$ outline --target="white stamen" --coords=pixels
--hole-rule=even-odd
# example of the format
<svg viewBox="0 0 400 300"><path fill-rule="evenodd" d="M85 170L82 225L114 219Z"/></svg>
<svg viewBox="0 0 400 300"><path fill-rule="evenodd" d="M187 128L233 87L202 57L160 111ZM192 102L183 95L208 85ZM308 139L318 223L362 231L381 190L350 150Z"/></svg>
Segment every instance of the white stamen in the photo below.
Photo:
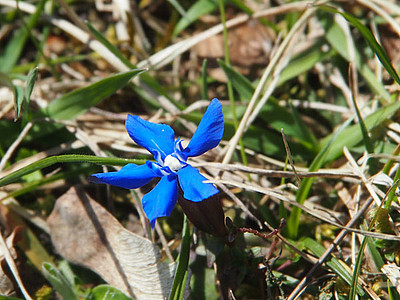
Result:
<svg viewBox="0 0 400 300"><path fill-rule="evenodd" d="M183 166L178 159L172 156L173 155L169 155L165 158L164 163L164 167L167 166L174 172L180 170Z"/></svg>

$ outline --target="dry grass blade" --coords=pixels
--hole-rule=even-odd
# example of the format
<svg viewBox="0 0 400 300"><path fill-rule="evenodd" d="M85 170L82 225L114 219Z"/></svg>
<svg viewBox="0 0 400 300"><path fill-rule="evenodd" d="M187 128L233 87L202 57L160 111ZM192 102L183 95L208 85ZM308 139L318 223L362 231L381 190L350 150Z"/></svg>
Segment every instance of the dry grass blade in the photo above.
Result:
<svg viewBox="0 0 400 300"><path fill-rule="evenodd" d="M29 294L26 289L24 284L22 281L20 276L16 265L7 246L7 245L1 232L0 233L0 243L1 249L3 253L7 263L19 287L26 300L33 300L33 299Z"/></svg>
<svg viewBox="0 0 400 300"><path fill-rule="evenodd" d="M220 184L229 185L245 189L251 191L255 191L269 196L288 203L301 209L305 212L317 219L347 231L353 232L362 235L379 239L391 240L400 241L400 236L360 230L339 224L335 218L325 211L321 210L317 207L313 207L312 204L308 204L304 205L300 204L293 199L292 199L287 195L277 192L271 189L267 189L260 186L258 186L253 183L242 183L230 181L220 180L209 180L208 182L214 183L218 185ZM356 215L358 219L361 214L357 213ZM307 206L310 205L311 207Z"/></svg>

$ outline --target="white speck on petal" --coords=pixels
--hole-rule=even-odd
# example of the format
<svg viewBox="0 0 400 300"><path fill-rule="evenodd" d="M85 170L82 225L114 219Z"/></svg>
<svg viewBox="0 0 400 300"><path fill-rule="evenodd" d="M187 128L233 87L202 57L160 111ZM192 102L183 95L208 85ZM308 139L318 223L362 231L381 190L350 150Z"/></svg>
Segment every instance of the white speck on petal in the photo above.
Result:
<svg viewBox="0 0 400 300"><path fill-rule="evenodd" d="M168 166L171 170L175 172L181 169L183 166L178 159L172 156L173 155L167 155L164 161L164 167Z"/></svg>

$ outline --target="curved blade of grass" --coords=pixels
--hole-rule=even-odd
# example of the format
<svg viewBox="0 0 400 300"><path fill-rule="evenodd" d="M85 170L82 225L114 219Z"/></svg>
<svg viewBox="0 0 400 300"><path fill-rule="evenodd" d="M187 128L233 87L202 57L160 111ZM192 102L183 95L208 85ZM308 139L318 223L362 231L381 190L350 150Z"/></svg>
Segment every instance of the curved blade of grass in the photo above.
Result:
<svg viewBox="0 0 400 300"><path fill-rule="evenodd" d="M45 262L42 266L42 269L43 273L46 278L51 284L56 291L61 295L63 299L69 299L73 300L78 298L74 289L73 286L71 286L69 282L61 272L50 263Z"/></svg>
<svg viewBox="0 0 400 300"><path fill-rule="evenodd" d="M186 215L184 215L184 220L182 232L183 236L182 235L182 240L180 252L174 280L173 284L169 298L171 300L179 300L183 299L184 295L185 288L187 280L188 270L189 255L190 249L190 244L192 236L192 232L189 225L189 221Z"/></svg>
<svg viewBox="0 0 400 300"><path fill-rule="evenodd" d="M28 73L26 82L26 86L24 96L26 100L27 106L29 104L31 95L35 84L37 79L38 73L38 67L35 67Z"/></svg>
<svg viewBox="0 0 400 300"><path fill-rule="evenodd" d="M40 16L43 12L46 0L42 0L37 4L36 11L30 16L27 24L24 23L22 28L14 33L13 37L7 45L3 54L0 58L0 71L5 72L10 71L17 62L25 46L26 42L28 38L31 33L32 28L34 28L38 21Z"/></svg>
<svg viewBox="0 0 400 300"><path fill-rule="evenodd" d="M90 108L97 104L105 98L111 95L124 86L135 76L143 72L144 70L137 69L113 75L98 81L88 86L73 91L58 98L50 103L42 112L49 117L53 119L61 119L65 120L72 119L86 112Z"/></svg>
<svg viewBox="0 0 400 300"><path fill-rule="evenodd" d="M331 50L327 52L324 52L321 50L324 43L324 41L318 41L317 43L295 57L289 63L283 70L278 81L277 86L279 86L284 83L293 78L309 70L314 67L316 63L321 62L327 59L333 55L334 51Z"/></svg>
<svg viewBox="0 0 400 300"><path fill-rule="evenodd" d="M315 158L312 162L309 168L310 172L318 170L323 164L326 160L326 158L331 149L337 142L339 136L350 123L353 120L350 118L340 127L334 132L329 141L322 149ZM292 211L288 219L286 228L289 236L293 239L297 237L301 213L301 209L297 207L293 207ZM312 184L315 178L305 178L302 182L301 186L296 194L296 202L303 204L307 197L312 186Z"/></svg>
<svg viewBox="0 0 400 300"><path fill-rule="evenodd" d="M141 164L145 163L145 160L139 159L125 159L121 158L101 157L94 156L88 155L61 155L59 156L53 156L45 158L20 169L9 174L0 179L0 187L4 186L8 184L16 181L23 176L52 165L57 163L76 162L85 162L106 165L123 166L129 163Z"/></svg>
<svg viewBox="0 0 400 300"><path fill-rule="evenodd" d="M325 28L325 34L324 36L329 43L331 47L337 51L342 57L348 61L350 61L350 56L348 50L347 42L345 34L340 26L336 23L332 23L322 19L322 23ZM355 52L355 62L358 70L363 77L366 81L372 91L379 95L387 102L391 102L391 98L389 93L388 93L383 85L376 77L374 73L368 66L366 63L362 63L361 56L359 52L356 47Z"/></svg>
<svg viewBox="0 0 400 300"><path fill-rule="evenodd" d="M14 87L14 108L15 114L14 121L16 121L19 117L21 112L22 106L24 102L24 90L22 86L17 85L15 86Z"/></svg>
<svg viewBox="0 0 400 300"><path fill-rule="evenodd" d="M352 25L358 29L368 43L370 47L377 56L386 70L396 82L400 85L400 79L396 71L392 65L388 56L386 52L382 46L377 42L374 36L368 28L364 25L355 17L347 13L340 11L333 7L327 6L321 6L320 8L326 11L333 13L337 13L341 15Z"/></svg>
<svg viewBox="0 0 400 300"><path fill-rule="evenodd" d="M339 134L335 143L331 145L330 150L328 154L325 159L325 163L331 161L342 155L343 151L343 147L346 146L349 148L353 147L362 141L363 137L358 124L355 124L345 129ZM391 117L400 107L400 102L396 102L380 108L376 111L364 119L364 123L368 131L370 131L378 126L382 125L384 121ZM334 133L322 139L320 143L322 147L326 146L330 142L332 138L335 133Z"/></svg>
<svg viewBox="0 0 400 300"><path fill-rule="evenodd" d="M218 63L223 70L226 75L228 79L232 84L233 87L243 100L247 100L248 101L252 96L254 92L255 88L249 80L245 77L239 73L230 66L226 64L223 60L218 60Z"/></svg>
<svg viewBox="0 0 400 300"><path fill-rule="evenodd" d="M351 271L349 267L343 262L334 257L333 257L328 261L325 263L339 276L348 284L351 285L352 277L351 273L348 271ZM325 251L324 247L314 240L310 238L305 238L303 241L306 248L307 248L314 253L317 257L323 255ZM365 296L365 293L361 286L357 285L356 288L357 293L361 296ZM347 266L348 270L345 268Z"/></svg>
<svg viewBox="0 0 400 300"><path fill-rule="evenodd" d="M204 15L208 14L212 12L218 8L218 1L216 0L199 0L201 1L196 1L187 11L184 17L182 17L178 23L176 25L173 32L173 36L175 37L186 28L200 17Z"/></svg>
<svg viewBox="0 0 400 300"><path fill-rule="evenodd" d="M65 172L61 172L51 176L44 178L32 181L24 184L24 186L16 190L10 191L7 195L0 199L0 202L9 198L14 198L32 191L36 190L37 188L49 183L54 182L60 180L64 180L75 177L78 175L86 174L90 174L90 171L93 171L93 167L85 167L78 170L74 170Z"/></svg>
<svg viewBox="0 0 400 300"><path fill-rule="evenodd" d="M131 69L135 69L135 67L119 50L119 49L112 44L105 38L103 34L98 31L90 22L86 21L86 24L89 29L95 38L100 42L117 57L128 67Z"/></svg>
<svg viewBox="0 0 400 300"><path fill-rule="evenodd" d="M87 299L88 300L129 300L133 299L127 296L123 293L123 292L116 288L108 285L103 284L105 285L100 285L95 287L92 289L90 294Z"/></svg>
<svg viewBox="0 0 400 300"><path fill-rule="evenodd" d="M207 59L204 59L202 65L201 82L202 99L208 99L208 92L207 75Z"/></svg>

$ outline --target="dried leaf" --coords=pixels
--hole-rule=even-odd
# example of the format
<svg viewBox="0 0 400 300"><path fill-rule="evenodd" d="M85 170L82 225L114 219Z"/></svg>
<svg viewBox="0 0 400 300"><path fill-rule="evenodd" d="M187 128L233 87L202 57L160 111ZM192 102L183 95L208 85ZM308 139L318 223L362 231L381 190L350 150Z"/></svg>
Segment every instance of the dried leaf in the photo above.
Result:
<svg viewBox="0 0 400 300"><path fill-rule="evenodd" d="M11 296L15 296L15 291L14 286L12 282L12 276L10 272L8 267L6 267L7 263L4 256L4 251L0 247L0 295ZM14 245L20 238L22 227L16 227L11 234L7 237L6 242L8 248L13 258L15 259L17 258L17 254L15 250Z"/></svg>
<svg viewBox="0 0 400 300"><path fill-rule="evenodd" d="M249 67L260 64L262 65L266 65L268 61L268 55L272 48L272 44L274 39L274 31L255 20L252 20L244 24L228 30L228 35L229 53L232 64L242 66ZM194 47L194 51L201 57L206 58L224 58L224 44L222 34L219 34L201 42Z"/></svg>
<svg viewBox="0 0 400 300"><path fill-rule="evenodd" d="M73 263L85 266L100 275L107 283L118 288L125 293L138 299L166 299L172 287L175 265L160 262L160 249L150 241L127 230L108 212L90 197L79 187L73 187L57 200L53 211L47 221L49 225L51 238L58 252L65 258Z"/></svg>
<svg viewBox="0 0 400 300"><path fill-rule="evenodd" d="M397 265L393 263L389 263L389 264L384 265L381 270L387 276L391 283L397 290L400 294L400 269Z"/></svg>

